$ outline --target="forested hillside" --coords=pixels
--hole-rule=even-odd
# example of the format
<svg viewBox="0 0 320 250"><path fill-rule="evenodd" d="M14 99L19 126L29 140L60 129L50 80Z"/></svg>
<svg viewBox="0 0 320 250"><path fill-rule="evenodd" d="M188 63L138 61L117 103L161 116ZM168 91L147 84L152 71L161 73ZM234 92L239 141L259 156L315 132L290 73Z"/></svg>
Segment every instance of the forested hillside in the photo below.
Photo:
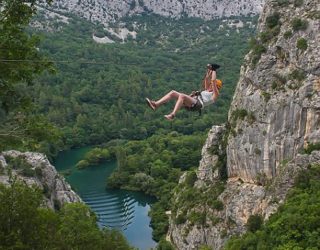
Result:
<svg viewBox="0 0 320 250"><path fill-rule="evenodd" d="M55 63L57 74L44 74L38 79L34 89L34 96L38 103L40 113L44 114L55 124L62 129L64 136L64 144L68 146L78 146L86 144L95 144L118 138L125 139L144 139L155 133L161 133L174 130L184 134L191 134L196 131L204 131L216 123L220 123L226 120L227 112L238 75L243 55L247 50L248 45L247 40L253 34L252 18L244 18L223 22L219 20L207 22L199 19L185 19L175 20L154 15L142 15L122 20L127 28L138 33L136 39L129 37L124 43L98 44L92 40L92 34L102 37L108 33L101 26L92 24L74 17L69 18L69 24L58 26L54 32L38 32L44 37L39 49L53 60L66 62ZM172 104L160 109L155 113L148 109L145 104L144 97L158 98L172 89L188 93L200 87L206 64L213 62L218 63L222 66L217 76L223 80L224 86L218 102L200 117L195 113L181 112L173 123L169 123L162 117L172 108ZM240 33L235 26L229 28L228 23L243 24Z"/></svg>

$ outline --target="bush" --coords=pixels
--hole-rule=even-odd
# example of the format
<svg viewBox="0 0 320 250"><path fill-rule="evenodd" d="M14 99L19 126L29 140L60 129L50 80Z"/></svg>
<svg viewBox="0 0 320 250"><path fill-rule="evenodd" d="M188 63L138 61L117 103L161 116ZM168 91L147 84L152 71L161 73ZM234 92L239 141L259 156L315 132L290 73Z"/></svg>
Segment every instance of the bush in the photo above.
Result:
<svg viewBox="0 0 320 250"><path fill-rule="evenodd" d="M253 232L254 232L260 229L263 223L263 219L261 215L255 214L257 215L251 215L248 220L246 226L248 231Z"/></svg>
<svg viewBox="0 0 320 250"><path fill-rule="evenodd" d="M244 118L248 115L248 111L244 109L237 109L233 111L231 115L231 118L234 120L239 120L237 119L244 120Z"/></svg>
<svg viewBox="0 0 320 250"><path fill-rule="evenodd" d="M291 25L294 31L305 30L306 30L308 26L308 22L306 20L302 20L298 18L294 18L291 23Z"/></svg>
<svg viewBox="0 0 320 250"><path fill-rule="evenodd" d="M302 38L299 38L297 41L297 45L296 43L297 48L303 51L307 49L308 47L308 45L306 39Z"/></svg>
<svg viewBox="0 0 320 250"><path fill-rule="evenodd" d="M302 0L294 0L294 6L297 7L301 7L303 5L304 1Z"/></svg>
<svg viewBox="0 0 320 250"><path fill-rule="evenodd" d="M284 33L284 38L287 39L291 38L293 34L291 30L287 31Z"/></svg>
<svg viewBox="0 0 320 250"><path fill-rule="evenodd" d="M314 144L313 143L309 143L307 147L304 149L304 153L307 154L311 154L311 152L318 150L320 150L320 142Z"/></svg>
<svg viewBox="0 0 320 250"><path fill-rule="evenodd" d="M223 210L224 206L224 205L220 200L216 199L217 200L213 200L211 204L213 209L215 209L219 211Z"/></svg>
<svg viewBox="0 0 320 250"><path fill-rule="evenodd" d="M269 29L271 29L275 27L280 24L279 19L280 21L280 14L277 12L274 13L266 18L266 24Z"/></svg>
<svg viewBox="0 0 320 250"><path fill-rule="evenodd" d="M256 120L256 118L253 112L249 112L247 118L249 124L252 125Z"/></svg>
<svg viewBox="0 0 320 250"><path fill-rule="evenodd" d="M273 90L280 90L284 89L284 87L287 81L287 78L284 76L279 74L275 74L273 75L275 79L272 83L272 86L271 86Z"/></svg>
<svg viewBox="0 0 320 250"><path fill-rule="evenodd" d="M197 176L195 172L193 171L189 172L188 172L186 176L185 182L187 186L192 187L193 187L196 180L197 180Z"/></svg>
<svg viewBox="0 0 320 250"><path fill-rule="evenodd" d="M259 35L260 38L262 43L266 43L270 41L273 37L275 37L279 34L280 30L280 26L276 26L275 28L267 30L266 32L261 32Z"/></svg>
<svg viewBox="0 0 320 250"><path fill-rule="evenodd" d="M266 103L267 102L270 100L271 96L271 94L267 92L263 91L261 94L263 97Z"/></svg>
<svg viewBox="0 0 320 250"><path fill-rule="evenodd" d="M290 4L289 0L277 0L277 4L282 7L287 6Z"/></svg>
<svg viewBox="0 0 320 250"><path fill-rule="evenodd" d="M206 221L206 214L203 212L198 212L192 211L188 216L188 220L192 223L190 224L197 225L204 225Z"/></svg>
<svg viewBox="0 0 320 250"><path fill-rule="evenodd" d="M159 250L175 250L175 249L171 243L167 241L163 238L159 241L159 242L156 249Z"/></svg>
<svg viewBox="0 0 320 250"><path fill-rule="evenodd" d="M301 69L296 69L289 74L289 79L299 81L299 82L303 81L306 77L306 73Z"/></svg>
<svg viewBox="0 0 320 250"><path fill-rule="evenodd" d="M250 47L252 51L252 64L255 65L257 64L260 59L262 54L266 52L266 48L260 43L255 39L251 39L250 43Z"/></svg>
<svg viewBox="0 0 320 250"><path fill-rule="evenodd" d="M175 222L177 225L185 223L187 219L186 216L186 214L185 213L181 213L176 217Z"/></svg>

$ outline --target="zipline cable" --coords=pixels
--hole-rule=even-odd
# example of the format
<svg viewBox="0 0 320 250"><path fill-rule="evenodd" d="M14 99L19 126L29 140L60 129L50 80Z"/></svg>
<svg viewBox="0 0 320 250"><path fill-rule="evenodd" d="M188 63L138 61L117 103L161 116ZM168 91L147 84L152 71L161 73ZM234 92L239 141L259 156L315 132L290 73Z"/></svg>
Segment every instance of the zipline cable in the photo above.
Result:
<svg viewBox="0 0 320 250"><path fill-rule="evenodd" d="M142 64L132 63L127 63L109 62L105 62L85 61L79 61L71 60L73 61L63 60L47 60L49 61L43 60L38 60L18 59L0 59L0 63L17 63L21 62L22 63L47 63L64 64L68 64L77 63L82 64L101 65L110 65L129 66L137 66ZM196 69L196 66L183 66L183 68L189 68ZM182 67L176 68L178 67L169 67L172 69L179 69Z"/></svg>

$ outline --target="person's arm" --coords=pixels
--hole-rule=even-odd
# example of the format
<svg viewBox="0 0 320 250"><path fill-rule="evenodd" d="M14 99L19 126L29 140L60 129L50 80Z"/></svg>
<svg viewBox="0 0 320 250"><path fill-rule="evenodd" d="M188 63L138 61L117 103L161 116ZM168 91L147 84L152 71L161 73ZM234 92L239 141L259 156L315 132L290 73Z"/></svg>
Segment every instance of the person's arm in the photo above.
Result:
<svg viewBox="0 0 320 250"><path fill-rule="evenodd" d="M208 80L208 79L210 75L210 70L208 69L204 78L203 83L203 88L204 90L208 90L210 87L210 80Z"/></svg>
<svg viewBox="0 0 320 250"><path fill-rule="evenodd" d="M216 85L216 71L213 70L212 72L211 79L211 84L213 92L213 98L215 102L216 100L217 99L219 95L219 91Z"/></svg>

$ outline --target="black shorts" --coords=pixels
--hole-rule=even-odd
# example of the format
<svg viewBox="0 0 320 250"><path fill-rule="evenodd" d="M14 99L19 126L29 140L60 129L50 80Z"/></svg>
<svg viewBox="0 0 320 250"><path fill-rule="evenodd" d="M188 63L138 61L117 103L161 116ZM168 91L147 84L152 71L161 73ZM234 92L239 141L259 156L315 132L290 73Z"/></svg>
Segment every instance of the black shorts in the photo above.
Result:
<svg viewBox="0 0 320 250"><path fill-rule="evenodd" d="M185 107L186 110L191 111L200 111L202 109L202 105L199 99L197 97L197 102L190 107Z"/></svg>

